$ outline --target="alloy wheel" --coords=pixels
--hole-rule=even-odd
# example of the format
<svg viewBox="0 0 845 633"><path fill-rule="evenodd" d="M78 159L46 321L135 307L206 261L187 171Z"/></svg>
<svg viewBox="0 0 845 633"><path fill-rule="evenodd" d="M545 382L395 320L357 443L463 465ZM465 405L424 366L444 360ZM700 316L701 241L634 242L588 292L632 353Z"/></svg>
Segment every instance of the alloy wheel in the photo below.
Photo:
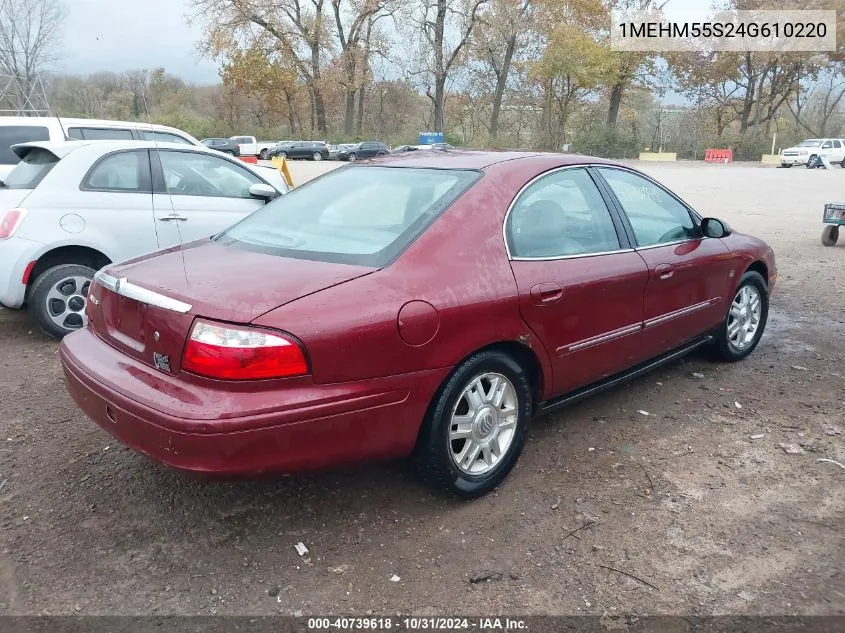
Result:
<svg viewBox="0 0 845 633"><path fill-rule="evenodd" d="M753 344L761 323L762 309L762 302L759 290L751 285L745 285L739 289L732 303L727 322L727 336L729 344L737 351L743 351Z"/></svg>
<svg viewBox="0 0 845 633"><path fill-rule="evenodd" d="M456 403L451 416L448 439L450 455L456 466L463 472L470 475L481 475L493 469L507 453L513 442L516 433L518 413L518 400L515 388L508 378L498 373L485 373L472 380L464 390Z"/></svg>
<svg viewBox="0 0 845 633"><path fill-rule="evenodd" d="M46 297L46 311L49 318L59 327L66 330L75 330L87 326L87 317L85 312L88 290L92 279L80 276L71 276L63 279L54 285Z"/></svg>

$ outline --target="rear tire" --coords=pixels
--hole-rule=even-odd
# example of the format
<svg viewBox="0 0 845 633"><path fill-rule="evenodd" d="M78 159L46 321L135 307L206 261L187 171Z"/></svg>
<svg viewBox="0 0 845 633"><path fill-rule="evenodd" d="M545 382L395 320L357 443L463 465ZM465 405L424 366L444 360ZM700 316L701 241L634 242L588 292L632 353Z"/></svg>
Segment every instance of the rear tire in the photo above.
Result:
<svg viewBox="0 0 845 633"><path fill-rule="evenodd" d="M323 160L322 154L318 152L315 152L312 157L314 161L319 161Z"/></svg>
<svg viewBox="0 0 845 633"><path fill-rule="evenodd" d="M838 240L839 234L839 225L826 225L823 230L821 241L822 245L828 247L835 246Z"/></svg>
<svg viewBox="0 0 845 633"><path fill-rule="evenodd" d="M434 488L468 498L478 497L498 486L514 466L524 446L533 410L532 392L526 372L512 357L500 351L490 350L477 353L462 363L439 389L430 405L415 448L414 463L421 479Z"/></svg>
<svg viewBox="0 0 845 633"><path fill-rule="evenodd" d="M262 160L267 160L268 158L268 150L266 149L262 149L259 154L259 158Z"/></svg>
<svg viewBox="0 0 845 633"><path fill-rule="evenodd" d="M350 162L355 162L357 159L357 155L354 153L350 153L348 156L347 160Z"/></svg>
<svg viewBox="0 0 845 633"><path fill-rule="evenodd" d="M756 348L764 332L767 322L769 303L768 289L765 279L757 271L747 271L741 278L725 319L719 329L715 346L716 355L723 361L734 362L744 359Z"/></svg>
<svg viewBox="0 0 845 633"><path fill-rule="evenodd" d="M42 331L52 337L59 339L70 333L87 326L85 311L90 283L96 271L88 266L79 264L62 264L53 267L40 274L33 284L28 295L27 308L31 317Z"/></svg>

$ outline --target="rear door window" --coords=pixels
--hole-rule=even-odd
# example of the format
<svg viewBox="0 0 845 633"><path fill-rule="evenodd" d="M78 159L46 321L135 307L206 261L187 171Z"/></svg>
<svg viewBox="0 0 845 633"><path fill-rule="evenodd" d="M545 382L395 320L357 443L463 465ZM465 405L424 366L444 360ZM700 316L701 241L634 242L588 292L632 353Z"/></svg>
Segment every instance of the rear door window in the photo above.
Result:
<svg viewBox="0 0 845 633"><path fill-rule="evenodd" d="M109 155L99 161L91 170L83 182L83 189L91 190L136 193L150 191L149 160L148 153L143 150L121 152Z"/></svg>
<svg viewBox="0 0 845 633"><path fill-rule="evenodd" d="M622 248L610 213L598 189L585 169L565 169L541 178L526 189L513 207L507 221L506 232L511 255L522 258L545 259L611 252Z"/></svg>
<svg viewBox="0 0 845 633"><path fill-rule="evenodd" d="M127 129L113 128L89 128L69 128L68 135L72 138L76 138L86 140L133 140L133 136L131 130ZM75 136L77 129L81 136Z"/></svg>
<svg viewBox="0 0 845 633"><path fill-rule="evenodd" d="M9 147L16 144L37 141L46 141L50 140L48 128L40 126L0 126L0 164L5 165L15 165L19 163L20 159Z"/></svg>

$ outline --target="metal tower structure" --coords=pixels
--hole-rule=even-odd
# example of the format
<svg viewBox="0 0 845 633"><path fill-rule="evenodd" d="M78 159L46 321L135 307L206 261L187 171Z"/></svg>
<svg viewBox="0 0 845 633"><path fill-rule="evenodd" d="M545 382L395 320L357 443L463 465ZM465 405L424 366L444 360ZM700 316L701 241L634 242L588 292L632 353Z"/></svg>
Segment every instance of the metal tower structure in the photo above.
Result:
<svg viewBox="0 0 845 633"><path fill-rule="evenodd" d="M0 74L0 116L52 116L46 92L40 75L37 74L31 79L18 75Z"/></svg>

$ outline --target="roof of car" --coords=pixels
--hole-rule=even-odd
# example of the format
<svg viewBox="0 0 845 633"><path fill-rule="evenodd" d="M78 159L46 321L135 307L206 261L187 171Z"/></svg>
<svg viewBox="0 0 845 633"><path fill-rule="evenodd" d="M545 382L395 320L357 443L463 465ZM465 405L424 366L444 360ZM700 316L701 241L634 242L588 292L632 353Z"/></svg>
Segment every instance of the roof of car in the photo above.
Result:
<svg viewBox="0 0 845 633"><path fill-rule="evenodd" d="M391 155L374 161L376 164L428 168L475 169L483 169L499 163L530 158L546 158L562 166L589 163L613 163L611 161L575 154L552 153L502 150L440 150L434 149L430 151L422 150Z"/></svg>
<svg viewBox="0 0 845 633"><path fill-rule="evenodd" d="M157 148L189 150L210 153L214 153L214 151L202 146L179 143L139 140L73 140L71 141L35 141L17 144L11 147L16 148L26 148L39 147L50 151L60 157L82 147L93 146L104 149L104 153L121 149L152 149Z"/></svg>

